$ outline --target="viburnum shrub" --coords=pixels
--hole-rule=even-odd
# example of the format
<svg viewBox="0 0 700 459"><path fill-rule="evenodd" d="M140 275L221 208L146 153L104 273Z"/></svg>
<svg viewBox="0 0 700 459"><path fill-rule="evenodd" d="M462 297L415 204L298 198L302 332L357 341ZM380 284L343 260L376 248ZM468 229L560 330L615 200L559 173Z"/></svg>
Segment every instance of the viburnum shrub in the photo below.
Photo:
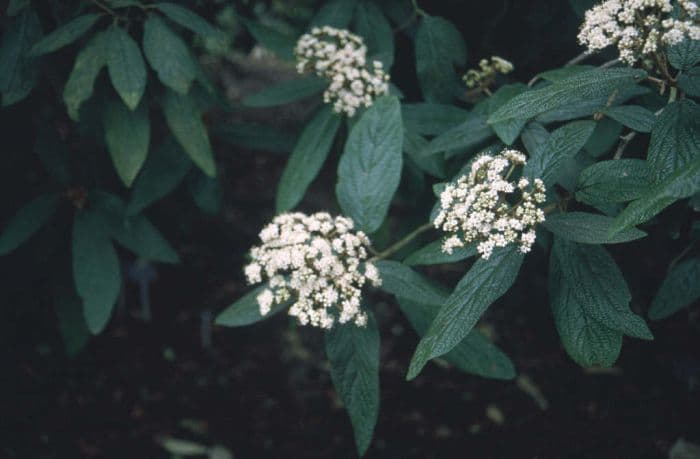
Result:
<svg viewBox="0 0 700 459"><path fill-rule="evenodd" d="M584 48L582 53L560 68L542 69L525 84L512 78L519 56L475 56L469 70L464 39L451 20L429 15L414 2L331 0L323 3L304 30L292 37L271 30L251 27L255 39L284 58L302 75L243 99L248 107L269 107L315 97L317 106L292 149L277 187L274 217L259 233L260 243L250 249L250 262L240 268L252 291L221 312L215 323L226 326L249 325L282 312L324 334L332 379L353 425L358 453L362 456L370 445L379 410L379 327L372 310L379 291L390 294L420 337L405 377L413 380L432 359L441 358L463 371L488 378L512 379L516 368L507 355L475 327L485 311L517 282L525 257L533 257L530 269L546 274L549 305L561 343L572 360L583 367L612 367L622 350L623 337L653 340L646 321L630 307L633 294L608 246L632 243L653 233L665 238L668 220L662 212L676 202L673 219L683 222L689 243L672 260L647 313L652 321L667 317L700 299L700 259L694 245L700 235L700 108L700 14L693 0L606 0L592 6L572 34ZM179 35L189 30L207 39L223 41L220 31L178 4L112 0L82 2L74 16L43 37L37 16L29 1L12 0L0 54L0 88L5 106L21 102L41 78L38 65L51 52L81 42L72 70L58 79L67 115L76 122L93 115L103 120L99 136L124 186L131 189L127 202L108 190L69 187L72 181L58 175L65 192L39 195L8 220L0 237L0 253L7 253L28 239L67 200L73 207L72 267L75 286L89 330L98 334L108 322L120 288L119 263L112 240L152 261L175 262L179 257L142 213L151 203L167 195L185 178L195 194L217 173L208 135L199 113L211 86ZM336 206L304 213L297 209L330 156L337 157ZM393 72L396 34L405 34L415 60L413 69L423 100L408 103ZM451 286L427 264L465 267L460 281ZM159 127L169 138L151 152L151 120L162 116ZM618 58L601 63L598 51L615 52ZM409 211L395 212L395 203L409 201ZM60 140L56 133L45 132L46 142ZM521 298L522 307L534 307L529 298Z"/></svg>

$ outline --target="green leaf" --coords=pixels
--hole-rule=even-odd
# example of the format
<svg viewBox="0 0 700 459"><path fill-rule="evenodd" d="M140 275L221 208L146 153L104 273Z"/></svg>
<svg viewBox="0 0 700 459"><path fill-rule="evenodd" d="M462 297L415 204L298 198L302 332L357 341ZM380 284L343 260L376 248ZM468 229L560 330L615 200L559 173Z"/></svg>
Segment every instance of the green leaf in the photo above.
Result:
<svg viewBox="0 0 700 459"><path fill-rule="evenodd" d="M249 20L244 18L240 18L248 31L252 35L256 42L274 53L279 57L286 60L294 60L294 54L293 50L296 43L295 37L279 31L278 28L268 26L260 22Z"/></svg>
<svg viewBox="0 0 700 459"><path fill-rule="evenodd" d="M410 298L423 304L427 304L439 306L443 304L447 296L447 291L407 266L399 262L387 260L381 260L374 263L380 273L382 281L381 289L398 297Z"/></svg>
<svg viewBox="0 0 700 459"><path fill-rule="evenodd" d="M100 14L91 13L80 16L62 25L36 43L30 50L30 55L37 56L53 52L72 43L89 31L102 15Z"/></svg>
<svg viewBox="0 0 700 459"><path fill-rule="evenodd" d="M17 15L21 11L26 8L30 5L30 0L10 0L7 9L7 15L12 17Z"/></svg>
<svg viewBox="0 0 700 459"><path fill-rule="evenodd" d="M232 327L247 326L268 318L280 312L290 306L291 302L287 302L274 304L269 312L264 316L261 315L259 305L256 298L267 286L263 285L251 291L219 313L215 320L215 324L219 325Z"/></svg>
<svg viewBox="0 0 700 459"><path fill-rule="evenodd" d="M459 85L454 66L464 66L467 55L466 47L459 31L451 22L441 17L426 16L421 19L415 38L416 70L418 79L424 98L427 102L440 103L449 103L458 92Z"/></svg>
<svg viewBox="0 0 700 459"><path fill-rule="evenodd" d="M582 212L567 212L547 216L544 225L548 230L561 238L580 243L587 244L610 244L621 243L630 241L645 237L646 233L635 228L626 229L610 236L609 231L614 219L607 216Z"/></svg>
<svg viewBox="0 0 700 459"><path fill-rule="evenodd" d="M572 158L583 148L595 127L595 121L573 121L553 131L544 143L529 159L522 174L532 178L541 178L547 187L553 185L559 178L561 170L568 158Z"/></svg>
<svg viewBox="0 0 700 459"><path fill-rule="evenodd" d="M623 106L615 106L609 107L603 110L604 114L633 130L640 132L651 132L656 120L656 118L653 112L643 107L634 105L625 105Z"/></svg>
<svg viewBox="0 0 700 459"><path fill-rule="evenodd" d="M213 127L211 131L213 136L218 139L229 144L255 150L267 151L277 153L288 153L293 149L296 143L296 136L267 125L246 122L242 123L233 123L228 122Z"/></svg>
<svg viewBox="0 0 700 459"><path fill-rule="evenodd" d="M457 262L467 259L477 254L476 245L471 245L460 248L455 248L452 254L448 254L442 251L442 239L431 242L408 256L403 262L407 266L445 264Z"/></svg>
<svg viewBox="0 0 700 459"><path fill-rule="evenodd" d="M680 169L688 166L690 162L699 157L700 149L700 107L690 99L686 99L667 105L664 109L652 131L648 155L647 159L651 168L655 173L657 180L663 180Z"/></svg>
<svg viewBox="0 0 700 459"><path fill-rule="evenodd" d="M425 103L418 103L414 104L402 104L401 108L403 121L406 131L417 134L424 135L437 135L442 133L461 124L470 117L469 112L461 108L455 106L449 105Z"/></svg>
<svg viewBox="0 0 700 459"><path fill-rule="evenodd" d="M467 336L485 310L508 290L516 278L524 257L515 246L495 250L488 260L482 259L477 260L468 272L460 281L453 292L443 305L425 335L421 340L412 358L407 377L409 380L415 378L430 359L440 356L450 351Z"/></svg>
<svg viewBox="0 0 700 459"><path fill-rule="evenodd" d="M177 263L181 260L176 252L153 224L143 215L127 216L125 203L117 196L107 192L96 190L90 194L91 209L95 212L103 223L105 230L110 237L114 239L121 245L142 258L153 261L167 263Z"/></svg>
<svg viewBox="0 0 700 459"><path fill-rule="evenodd" d="M123 183L130 188L147 157L150 139L150 122L146 105L142 104L134 111L129 110L125 105L119 102L109 102L104 106L103 117L106 144L116 170Z"/></svg>
<svg viewBox="0 0 700 459"><path fill-rule="evenodd" d="M468 119L461 124L444 132L433 139L425 148L421 153L421 156L426 156L457 149L467 149L478 145L484 142L493 136L494 132L486 122L486 116L478 115L471 115Z"/></svg>
<svg viewBox="0 0 700 459"><path fill-rule="evenodd" d="M216 178L209 177L197 171L193 171L186 179L186 184L193 200L199 209L208 214L213 215L219 212L221 206L222 194L220 182Z"/></svg>
<svg viewBox="0 0 700 459"><path fill-rule="evenodd" d="M576 280L567 276L562 265L566 260L562 260L558 252L553 251L550 258L549 279L549 286L550 304L554 317L556 327L566 351L575 362L584 367L598 366L605 367L611 367L618 358L622 344L622 333L607 327L587 314L583 306L575 296Z"/></svg>
<svg viewBox="0 0 700 459"><path fill-rule="evenodd" d="M652 187L638 199L630 203L616 219L610 230L611 234L644 223L652 218L677 200L691 196L700 190L700 157L685 168L681 169L662 182Z"/></svg>
<svg viewBox="0 0 700 459"><path fill-rule="evenodd" d="M356 446L359 456L364 455L370 445L379 410L379 349L380 341L379 332L373 315L368 311L369 320L365 327L359 327L352 324L339 324L325 333L326 351L330 365L332 381L339 397L346 407L353 427Z"/></svg>
<svg viewBox="0 0 700 459"><path fill-rule="evenodd" d="M496 346L492 343L480 332L474 329L451 351L443 357L463 372L488 378L508 380L514 378L516 374L512 361ZM438 311L437 307L420 303L411 299L397 297L400 308L418 334L422 336L428 329Z"/></svg>
<svg viewBox="0 0 700 459"><path fill-rule="evenodd" d="M668 48L667 51L667 56L671 65L679 70L685 71L689 70L700 62L700 40L692 40L686 39L675 45Z"/></svg>
<svg viewBox="0 0 700 459"><path fill-rule="evenodd" d="M445 161L443 157L439 155L422 156L422 151L428 146L428 141L419 134L412 132L407 128L404 128L404 135L403 150L419 169L435 177L444 179L447 175Z"/></svg>
<svg viewBox="0 0 700 459"><path fill-rule="evenodd" d="M70 117L74 121L78 121L79 117L79 110L82 103L90 98L93 92L94 84L101 70L107 63L107 46L108 34L100 32L93 36L82 50L78 53L72 70L63 91L63 99Z"/></svg>
<svg viewBox="0 0 700 459"><path fill-rule="evenodd" d="M280 213L285 212L295 207L302 199L308 187L318 174L325 162L341 123L341 117L333 113L331 106L322 107L306 126L290 156L279 182L276 198L276 211Z"/></svg>
<svg viewBox="0 0 700 459"><path fill-rule="evenodd" d="M579 176L576 188L576 199L580 202L595 206L599 204L626 202L639 198L648 191L652 184L651 171L646 161L637 159L622 159L616 160L602 161L592 165L583 170Z"/></svg>
<svg viewBox="0 0 700 459"><path fill-rule="evenodd" d="M363 38L368 51L368 62L375 60L382 62L385 70L388 71L393 64L394 58L394 40L392 28L388 21L379 7L374 2L366 1L358 2L355 12L354 21L356 33Z"/></svg>
<svg viewBox="0 0 700 459"><path fill-rule="evenodd" d="M644 320L630 311L629 304L631 297L625 280L611 256L600 246L579 244L555 237L550 263L550 297L556 325L565 347L570 356L578 363L584 366L611 366L619 353L622 334L643 339L654 339Z"/></svg>
<svg viewBox="0 0 700 459"><path fill-rule="evenodd" d="M384 220L401 177L403 131L399 101L395 96L385 96L376 100L372 106L363 113L350 132L338 168L338 182L336 188L336 195L344 214L353 219L358 228L368 233L376 231Z"/></svg>
<svg viewBox="0 0 700 459"><path fill-rule="evenodd" d="M678 264L669 271L660 288L652 302L648 313L650 320L659 320L670 316L683 308L691 305L700 299L700 259L695 258L687 260Z"/></svg>
<svg viewBox="0 0 700 459"><path fill-rule="evenodd" d="M8 220L0 234L0 255L5 255L14 250L29 238L45 224L46 224L56 211L59 203L59 196L55 194L45 194L39 196L28 203L19 210L13 217Z"/></svg>
<svg viewBox="0 0 700 459"><path fill-rule="evenodd" d="M491 127L497 135L505 144L510 145L517 139L521 131L527 122L527 119L512 118L504 121L491 124ZM527 86L523 84L517 84L505 85L498 89L489 99L489 114L493 113L510 100L527 90Z"/></svg>
<svg viewBox="0 0 700 459"><path fill-rule="evenodd" d="M161 2L153 5L171 20L181 26L186 28L203 37L219 41L222 40L223 33L200 16L188 9L176 4L168 2Z"/></svg>
<svg viewBox="0 0 700 459"><path fill-rule="evenodd" d="M178 93L187 94L198 72L198 67L191 55L189 49L179 36L172 31L160 17L150 15L144 24L143 47L145 56L150 65L157 73L158 77L162 83Z"/></svg>
<svg viewBox="0 0 700 459"><path fill-rule="evenodd" d="M178 142L195 164L207 175L211 177L216 176L216 167L207 131L195 102L191 95L183 95L168 90L162 102L164 113L167 123Z"/></svg>
<svg viewBox="0 0 700 459"><path fill-rule="evenodd" d="M330 0L321 7L313 18L310 25L316 27L329 26L341 29L347 28L351 21L355 10L356 4L356 0Z"/></svg>
<svg viewBox="0 0 700 459"><path fill-rule="evenodd" d="M489 117L488 122L492 124L514 118L518 119L528 119L550 110L566 106L575 105L589 100L608 96L617 89L638 83L647 76L645 71L631 68L614 68L610 69L596 69L579 73L561 80L541 89L527 91L515 97L501 107Z"/></svg>
<svg viewBox="0 0 700 459"><path fill-rule="evenodd" d="M620 138L623 128L622 124L608 117L596 122L595 129L584 147L585 151L595 158L599 158L607 153L620 142Z"/></svg>
<svg viewBox="0 0 700 459"><path fill-rule="evenodd" d="M687 72L682 74L678 78L678 87L688 95L695 97L700 97L700 67L694 67Z"/></svg>
<svg viewBox="0 0 700 459"><path fill-rule="evenodd" d="M538 150L542 147L550 135L546 128L541 124L537 122L531 122L526 125L521 134L521 140L530 156L534 156Z"/></svg>
<svg viewBox="0 0 700 459"><path fill-rule="evenodd" d="M36 60L28 55L29 50L34 43L41 38L42 33L39 19L32 8L21 9L19 14L5 26L0 52L0 93L2 93L2 107L9 106L22 100L29 95L38 81L39 69Z"/></svg>
<svg viewBox="0 0 700 459"><path fill-rule="evenodd" d="M138 45L125 30L118 26L114 26L108 31L109 36L106 43L107 51L107 64L110 77L114 87L126 105L132 110L138 106L146 88L147 76L145 64Z"/></svg>
<svg viewBox="0 0 700 459"><path fill-rule="evenodd" d="M149 155L140 173L134 182L130 201L126 210L127 215L135 215L153 203L167 195L178 186L191 168L192 164L188 157L178 144L172 138L168 138L163 144Z"/></svg>
<svg viewBox="0 0 700 459"><path fill-rule="evenodd" d="M97 213L87 210L77 212L73 224L72 249L72 259L73 273L76 289L83 303L83 313L89 330L94 334L100 333L105 327L111 316L114 305L121 289L121 274L119 262L116 252L105 229L105 223Z"/></svg>
<svg viewBox="0 0 700 459"><path fill-rule="evenodd" d="M85 346L91 336L90 330L87 327L83 314L81 301L73 294L61 291L54 293L54 308L58 320L58 324L68 356L73 357L79 353Z"/></svg>
<svg viewBox="0 0 700 459"><path fill-rule="evenodd" d="M242 102L244 106L259 108L279 106L307 98L320 93L325 90L328 85L328 81L315 77L307 77L300 79L295 79L283 81L273 86L266 88L255 94L245 97Z"/></svg>
<svg viewBox="0 0 700 459"><path fill-rule="evenodd" d="M572 65L541 72L538 77L547 81L554 83L565 79L583 72L595 69L595 66L585 65Z"/></svg>

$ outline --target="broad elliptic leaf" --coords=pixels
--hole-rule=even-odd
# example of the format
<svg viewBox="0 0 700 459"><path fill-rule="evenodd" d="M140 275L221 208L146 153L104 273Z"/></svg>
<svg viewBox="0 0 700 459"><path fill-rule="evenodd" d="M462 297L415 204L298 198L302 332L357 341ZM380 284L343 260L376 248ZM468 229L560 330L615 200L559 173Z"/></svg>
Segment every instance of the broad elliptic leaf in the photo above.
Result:
<svg viewBox="0 0 700 459"><path fill-rule="evenodd" d="M207 175L211 177L216 176L216 167L208 134L197 105L191 95L182 95L172 91L167 91L162 103L166 121L174 136L187 154L198 167Z"/></svg>
<svg viewBox="0 0 700 459"><path fill-rule="evenodd" d="M646 233L635 228L630 228L611 235L610 234L610 228L614 220L614 218L603 215L581 212L567 212L558 214L548 215L544 223L545 228L561 238L580 243L587 244L611 244L627 242L645 237Z"/></svg>
<svg viewBox="0 0 700 459"><path fill-rule="evenodd" d="M365 111L351 130L338 166L338 182L336 188L336 195L344 214L353 219L358 228L368 233L376 231L384 220L401 177L403 131L399 101L395 96L385 96L376 100L370 108Z"/></svg>
<svg viewBox="0 0 700 459"><path fill-rule="evenodd" d="M444 355L445 360L451 363L460 370L464 372L488 378L508 380L514 378L516 374L514 366L508 356L490 341L478 330L474 329L451 351ZM422 336L428 329L439 309L439 306L425 304L408 297L397 297L400 308L418 334Z"/></svg>
<svg viewBox="0 0 700 459"><path fill-rule="evenodd" d="M425 16L421 19L415 38L416 72L425 101L435 103L450 103L458 91L459 85L456 73L455 66L463 66L466 61L467 53L465 43L458 29L449 21L441 17Z"/></svg>
<svg viewBox="0 0 700 459"><path fill-rule="evenodd" d="M649 165L654 172L657 180L663 180L675 172L685 167L696 158L700 157L700 107L690 99L685 99L666 106L660 115L651 134L648 156Z"/></svg>
<svg viewBox="0 0 700 459"><path fill-rule="evenodd" d="M220 181L215 177L209 177L197 170L193 170L186 176L185 183L196 206L201 210L207 214L214 215L220 211L222 202L222 191Z"/></svg>
<svg viewBox="0 0 700 459"><path fill-rule="evenodd" d="M110 319L114 305L121 289L121 274L119 260L105 227L106 225L98 213L86 209L76 214L73 224L72 247L72 259L73 273L76 289L83 303L83 313L89 330L94 334L100 333L104 328Z"/></svg>
<svg viewBox="0 0 700 459"><path fill-rule="evenodd" d="M347 28L352 20L356 5L356 0L331 0L324 3L313 18L310 25L314 27L330 26L341 29Z"/></svg>
<svg viewBox="0 0 700 459"><path fill-rule="evenodd" d="M143 167L133 185L130 201L126 210L127 215L135 215L153 203L167 195L181 183L187 173L192 168L192 163L186 154L173 138L169 137L161 146L149 154Z"/></svg>
<svg viewBox="0 0 700 459"><path fill-rule="evenodd" d="M131 110L119 101L113 101L106 104L103 109L103 120L106 144L116 170L123 183L129 188L142 167L147 156L150 140L150 123L147 106L143 103L135 110Z"/></svg>
<svg viewBox="0 0 700 459"><path fill-rule="evenodd" d="M45 194L39 196L20 208L18 212L6 222L0 233L0 255L5 255L15 249L28 239L47 222L56 211L59 203L59 196L55 194Z"/></svg>
<svg viewBox="0 0 700 459"><path fill-rule="evenodd" d="M181 94L187 94L198 73L198 67L191 54L188 47L177 34L172 31L163 20L154 15L150 15L144 24L143 45L144 54L151 67L155 70L161 82L173 90Z"/></svg>
<svg viewBox="0 0 700 459"><path fill-rule="evenodd" d="M444 302L447 297L447 293L444 288L434 283L427 278L405 265L399 262L387 260L380 260L375 263L382 280L381 289L394 295L412 299L423 304L429 304L439 306Z"/></svg>
<svg viewBox="0 0 700 459"><path fill-rule="evenodd" d="M625 202L639 198L648 191L652 184L652 173L646 161L638 159L622 159L616 160L600 161L584 169L579 176L576 188L576 200L591 205Z"/></svg>
<svg viewBox="0 0 700 459"><path fill-rule="evenodd" d="M258 44L275 53L279 57L285 60L294 60L294 49L296 42L296 37L278 30L278 28L266 25L261 22L247 19L240 17L247 30L253 37Z"/></svg>
<svg viewBox="0 0 700 459"><path fill-rule="evenodd" d="M256 288L243 296L225 309L216 317L215 322L218 325L233 327L247 326L268 318L280 312L290 306L291 302L286 302L274 304L271 309L265 316L261 315L257 297L267 286L263 285Z"/></svg>
<svg viewBox="0 0 700 459"><path fill-rule="evenodd" d="M154 225L142 214L127 217L125 203L117 196L101 190L96 190L90 193L91 210L95 212L103 223L107 234L122 246L128 249L140 257L151 261L167 263L178 263L180 259L177 253Z"/></svg>
<svg viewBox="0 0 700 459"><path fill-rule="evenodd" d="M632 227L636 226L649 220L678 199L687 198L700 191L700 156L687 166L677 171L663 181L652 187L636 200L631 202L617 217L611 228L611 234Z"/></svg>
<svg viewBox="0 0 700 459"><path fill-rule="evenodd" d="M675 45L668 48L667 52L667 56L671 65L679 70L685 71L689 70L700 62L700 40L690 40L686 39Z"/></svg>
<svg viewBox="0 0 700 459"><path fill-rule="evenodd" d="M36 84L39 74L38 61L29 55L29 50L34 43L41 38L42 32L39 20L32 7L21 10L15 18L9 21L5 26L0 47L0 93L2 93L2 107L9 106L22 100L29 95Z"/></svg>
<svg viewBox="0 0 700 459"><path fill-rule="evenodd" d="M337 324L325 333L326 351L330 365L331 375L334 386L349 415L353 427L356 447L359 455L364 455L370 445L379 412L379 352L380 338L376 322L371 312L367 310L368 316L368 324L362 328L350 323L346 324Z"/></svg>
<svg viewBox="0 0 700 459"><path fill-rule="evenodd" d="M565 79L572 76L595 68L594 66L586 65L572 65L563 67L542 72L537 76L540 78L547 81L552 82L557 82Z"/></svg>
<svg viewBox="0 0 700 459"><path fill-rule="evenodd" d="M596 365L609 366L613 364L619 354L621 334L648 340L654 339L645 322L628 308L631 296L623 276L612 258L600 245L582 245L555 237L550 263L550 298L556 324L564 345L571 357L581 365L586 366Z"/></svg>
<svg viewBox="0 0 700 459"><path fill-rule="evenodd" d="M529 90L515 97L501 107L489 117L488 122L492 124L514 118L519 119L528 119L553 109L585 103L586 101L609 96L613 91L641 82L646 75L645 71L631 68L613 68L611 69L596 69L579 73L558 81L541 89Z"/></svg>
<svg viewBox="0 0 700 459"><path fill-rule="evenodd" d="M63 340L67 355L72 358L79 353L85 346L92 335L86 325L81 301L74 294L62 291L54 292L53 296L54 300L54 309L58 320L58 324Z"/></svg>
<svg viewBox="0 0 700 459"><path fill-rule="evenodd" d="M500 139L507 145L511 145L518 137L521 131L527 122L527 119L511 118L504 121L489 124ZM527 86L523 84L511 84L500 87L489 99L489 114L497 110L511 99L527 90Z"/></svg>
<svg viewBox="0 0 700 459"><path fill-rule="evenodd" d="M69 116L74 121L78 121L79 117L79 110L82 103L90 98L93 92L95 82L101 70L107 63L107 41L110 35L104 32L100 32L93 36L83 49L78 53L72 70L63 91L63 100L66 105Z"/></svg>
<svg viewBox="0 0 700 459"><path fill-rule="evenodd" d="M595 129L584 147L585 151L594 158L599 158L607 154L615 146L619 144L621 135L623 130L623 125L609 117L605 117L596 122Z"/></svg>
<svg viewBox="0 0 700 459"><path fill-rule="evenodd" d="M572 158L582 149L595 128L595 121L574 121L556 129L529 159L522 174L534 179L538 178L542 179L548 188L558 181L561 170L567 159Z"/></svg>
<svg viewBox="0 0 700 459"><path fill-rule="evenodd" d="M495 250L488 260L482 259L477 260L467 273L460 281L453 292L443 305L425 335L421 340L412 358L407 377L409 380L415 378L429 360L447 353L466 337L486 309L506 292L515 280L524 257L515 246L510 246L505 248Z"/></svg>
<svg viewBox="0 0 700 459"><path fill-rule="evenodd" d="M494 132L486 122L486 116L482 115L471 114L464 122L444 132L433 139L424 149L419 155L426 156L458 149L465 149L474 147L484 142L493 136Z"/></svg>
<svg viewBox="0 0 700 459"><path fill-rule="evenodd" d="M259 108L270 107L288 104L320 93L328 86L328 82L320 78L314 77L308 77L300 79L295 79L283 81L244 98L242 102L244 106Z"/></svg>
<svg viewBox="0 0 700 459"><path fill-rule="evenodd" d="M466 247L455 248L452 254L445 253L442 249L442 240L440 239L426 245L412 253L403 260L404 264L409 266L422 265L429 265L455 263L469 258L477 254L476 245L470 245Z"/></svg>
<svg viewBox="0 0 700 459"><path fill-rule="evenodd" d="M403 121L406 131L421 135L438 135L461 124L470 117L470 113L463 109L455 106L443 104L419 103L413 104L402 104L401 108Z"/></svg>
<svg viewBox="0 0 700 459"><path fill-rule="evenodd" d="M117 26L112 26L109 32L106 45L107 49L107 64L109 73L113 86L126 105L132 110L138 106L146 87L147 75L145 63L138 45L125 30Z"/></svg>
<svg viewBox="0 0 700 459"><path fill-rule="evenodd" d="M185 7L169 2L161 2L153 5L172 21L179 25L188 29L205 38L213 39L218 41L222 39L223 32L212 25L200 16Z"/></svg>
<svg viewBox="0 0 700 459"><path fill-rule="evenodd" d="M368 51L367 56L368 62L375 60L382 62L384 70L388 72L392 65L394 60L394 40L392 28L382 11L375 2L367 1L362 1L357 4L354 18L355 32L363 38Z"/></svg>
<svg viewBox="0 0 700 459"><path fill-rule="evenodd" d="M648 315L651 320L658 320L666 318L687 306L691 305L700 299L700 259L694 258L682 262L673 267L668 273L652 302L649 310Z"/></svg>
<svg viewBox="0 0 700 459"><path fill-rule="evenodd" d="M87 33L102 15L94 13L78 16L78 17L62 25L44 37L31 47L30 54L34 57L53 52L72 43Z"/></svg>
<svg viewBox="0 0 700 459"><path fill-rule="evenodd" d="M308 187L318 174L326 160L336 134L340 126L342 117L333 113L332 107L324 105L307 124L299 138L295 147L288 160L279 182L276 198L276 209L279 214L295 207L302 199Z"/></svg>
<svg viewBox="0 0 700 459"><path fill-rule="evenodd" d="M622 105L620 106L612 106L603 110L603 113L609 117L633 130L644 133L651 132L656 120L656 118L653 112L643 107L635 105Z"/></svg>
<svg viewBox="0 0 700 459"><path fill-rule="evenodd" d="M700 97L700 67L695 67L682 74L678 77L678 87L688 95L695 97Z"/></svg>

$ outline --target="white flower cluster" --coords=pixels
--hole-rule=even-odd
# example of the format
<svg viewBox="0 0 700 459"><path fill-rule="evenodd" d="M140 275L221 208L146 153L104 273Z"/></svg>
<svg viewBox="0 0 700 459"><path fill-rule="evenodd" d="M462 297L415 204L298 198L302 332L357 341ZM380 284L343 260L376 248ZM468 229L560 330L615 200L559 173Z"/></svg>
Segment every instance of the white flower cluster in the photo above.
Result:
<svg viewBox="0 0 700 459"><path fill-rule="evenodd" d="M469 174L461 176L457 181L446 186L440 197L441 209L434 222L435 227L454 234L444 239L442 247L443 252L451 254L454 248L463 247L470 243L478 243L477 248L483 259L488 259L495 247L504 247L511 243L518 243L523 254L529 252L535 240L535 226L545 220L544 211L537 206L545 201L545 185L540 179L535 179L533 184L524 176L515 183L508 180L516 166L526 164L526 156L517 150L505 150L497 155L481 155L473 161Z"/></svg>
<svg viewBox="0 0 700 459"><path fill-rule="evenodd" d="M513 71L514 67L512 63L498 56L492 56L489 60L485 59L481 59L479 63L479 69L470 69L463 77L464 82L468 88L483 87L489 86L494 80L497 73L503 74L507 74Z"/></svg>
<svg viewBox="0 0 700 459"><path fill-rule="evenodd" d="M662 46L674 45L688 38L694 40L700 39L700 26L698 26L698 5L692 0L676 0L678 18L671 17L675 7L670 0L606 0L585 12L585 19L578 36L579 42L588 48L588 52L595 52L613 44L618 47L621 60L630 65L641 59L654 53Z"/></svg>
<svg viewBox="0 0 700 459"><path fill-rule="evenodd" d="M382 284L378 270L372 263L366 261L370 241L362 231L353 232L353 220L340 216L333 218L328 213L320 212L310 215L299 213L287 213L276 216L259 234L262 244L251 249L252 262L243 269L249 284L255 284L267 279L268 285L257 297L260 313L265 316L275 304L293 300L289 315L296 317L301 324L330 329L337 319L340 324L352 321L360 327L367 323L367 314L361 310L361 289L367 281L376 286Z"/></svg>
<svg viewBox="0 0 700 459"><path fill-rule="evenodd" d="M325 103L332 103L335 113L345 113L352 118L360 106L369 107L377 96L387 93L389 76L385 73L381 62L373 61L369 69L366 60L367 49L361 37L342 29L325 26L321 28L313 28L310 34L303 34L296 44L295 53L297 60L297 70L300 74L310 69L319 76L330 80L330 84L323 96Z"/></svg>

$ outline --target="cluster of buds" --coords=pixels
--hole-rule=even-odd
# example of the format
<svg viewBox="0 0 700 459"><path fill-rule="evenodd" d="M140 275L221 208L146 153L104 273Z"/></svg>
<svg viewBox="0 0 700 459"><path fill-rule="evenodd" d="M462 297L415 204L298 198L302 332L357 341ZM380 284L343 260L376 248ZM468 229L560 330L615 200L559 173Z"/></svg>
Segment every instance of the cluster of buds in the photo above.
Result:
<svg viewBox="0 0 700 459"><path fill-rule="evenodd" d="M440 195L440 211L434 221L435 227L452 234L443 240L442 250L450 255L455 248L475 243L482 258L488 259L495 247L504 247L512 243L518 244L521 252L526 253L530 251L535 239L535 226L544 221L545 217L543 210L537 206L545 201L545 185L539 178L531 181L524 177L515 182L508 181L516 167L526 164L526 155L516 150L505 150L497 155L481 155L474 160L469 173L460 177L456 182L447 185Z"/></svg>
<svg viewBox="0 0 700 459"><path fill-rule="evenodd" d="M300 324L330 329L336 321L342 324L352 321L356 326L365 326L368 316L361 308L361 289L367 281L376 286L382 284L377 268L367 260L370 241L362 231L353 231L352 219L340 216L334 218L324 211L310 215L299 213L287 213L276 216L259 234L262 244L251 249L252 262L243 269L248 283L253 284L267 281L267 286L257 297L261 315L266 315L274 304L293 302L289 310L289 315L296 317Z"/></svg>
<svg viewBox="0 0 700 459"><path fill-rule="evenodd" d="M481 59L479 63L479 69L470 69L463 77L464 82L468 88L474 88L478 87L482 88L486 88L493 83L497 74L507 74L513 71L514 67L512 63L498 56L492 56L489 60L485 59Z"/></svg>
<svg viewBox="0 0 700 459"><path fill-rule="evenodd" d="M700 26L698 26L698 5L692 0L677 0L675 11L671 0L606 0L586 12L584 22L578 35L579 42L588 48L588 52L594 52L615 44L619 52L620 60L630 65L657 52L664 46L670 46L687 39L700 40Z"/></svg>
<svg viewBox="0 0 700 459"><path fill-rule="evenodd" d="M325 26L321 28L313 28L309 34L302 35L296 44L295 53L297 60L297 70L300 74L311 70L321 77L330 80L330 84L323 96L325 103L332 103L335 113L344 113L352 117L361 106L369 107L375 98L388 92L388 84L389 76L385 73L381 61L372 61L369 67L366 59L367 49L361 37L342 29Z"/></svg>

